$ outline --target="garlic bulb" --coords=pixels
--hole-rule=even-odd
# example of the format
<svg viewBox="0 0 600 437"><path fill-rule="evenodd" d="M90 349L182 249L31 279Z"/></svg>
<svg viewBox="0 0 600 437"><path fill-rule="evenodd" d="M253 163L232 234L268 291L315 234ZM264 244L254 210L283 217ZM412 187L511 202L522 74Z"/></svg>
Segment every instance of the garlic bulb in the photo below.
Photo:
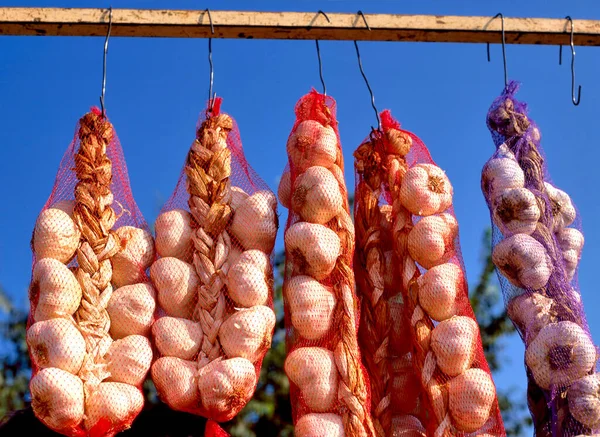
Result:
<svg viewBox="0 0 600 437"><path fill-rule="evenodd" d="M451 206L452 200L453 190L449 180L443 170L432 164L417 164L408 170L402 180L400 191L400 202L413 214L424 216L429 216L437 213L441 213Z"/></svg>
<svg viewBox="0 0 600 437"><path fill-rule="evenodd" d="M328 167L336 162L338 149L338 142L336 134L334 130L331 126L323 126L319 122L312 120L306 120L297 125L296 129L289 137L286 148L290 162L290 166L298 172L301 172L310 166L317 165Z"/></svg>
<svg viewBox="0 0 600 437"><path fill-rule="evenodd" d="M122 226L115 231L119 239L120 251L111 258L112 268L113 268L112 281L116 288L127 285L144 282L146 278L145 270L152 264L155 256L154 249L154 240L151 234L146 230L130 226Z"/></svg>
<svg viewBox="0 0 600 437"><path fill-rule="evenodd" d="M483 168L482 173L481 184L482 192L488 201L493 202L498 195L506 190L516 188L523 188L525 183L525 176L523 171L520 167L513 153L503 144L498 148L499 156L488 161Z"/></svg>
<svg viewBox="0 0 600 437"><path fill-rule="evenodd" d="M532 290L538 290L544 287L547 283L553 270L552 262L543 245L529 235L523 234L517 234L507 238L496 245L493 250L492 258L495 265L500 271L514 286L522 288L528 288Z"/></svg>
<svg viewBox="0 0 600 437"><path fill-rule="evenodd" d="M87 430L91 430L101 419L110 423L111 428L121 430L133 420L139 413L142 409L144 402L144 398L141 390L131 385L117 382L101 382L86 400L85 419L85 426Z"/></svg>
<svg viewBox="0 0 600 437"><path fill-rule="evenodd" d="M459 302L456 302L463 290L464 277L460 267L451 263L445 263L432 268L422 276L418 278L419 291L418 292L419 302L423 308L432 319L438 321L445 320L457 314Z"/></svg>
<svg viewBox="0 0 600 437"><path fill-rule="evenodd" d="M175 357L187 360L193 360L201 347L203 336L203 332L199 323L182 318L169 317L165 316L155 321L152 327L152 331L155 344L161 355Z"/></svg>
<svg viewBox="0 0 600 437"><path fill-rule="evenodd" d="M110 374L109 381L120 382L136 386L140 386L143 383L150 368L153 356L152 348L150 342L146 337L139 335L130 335L122 339L113 342L109 348L105 358L108 363L107 369Z"/></svg>
<svg viewBox="0 0 600 437"><path fill-rule="evenodd" d="M277 201L274 195L269 191L265 190L261 190L248 197L240 206L236 208L229 230L237 239L246 250L253 249L261 250L266 253L270 253L273 249L278 227L277 206Z"/></svg>
<svg viewBox="0 0 600 437"><path fill-rule="evenodd" d="M336 303L335 297L330 287L324 286L310 276L295 276L286 282L284 292L290 311L292 324L295 330L303 337L310 340L317 340L327 333L331 326L333 319L333 313Z"/></svg>
<svg viewBox="0 0 600 437"><path fill-rule="evenodd" d="M419 419L414 416L408 415L403 415L399 416L392 417L392 430L391 437L426 437L426 431Z"/></svg>
<svg viewBox="0 0 600 437"><path fill-rule="evenodd" d="M563 259L564 260L567 277L570 282L573 278L575 273L581 256L581 252L584 244L584 238L582 233L578 230L574 228L561 228L556 233L556 238L559 246L562 251Z"/></svg>
<svg viewBox="0 0 600 437"><path fill-rule="evenodd" d="M179 358L171 357L162 357L155 361L151 368L151 375L160 398L172 409L182 411L197 407L200 401L199 392L197 382L197 363L194 361L187 361Z"/></svg>
<svg viewBox="0 0 600 437"><path fill-rule="evenodd" d="M281 205L287 209L291 209L291 174L289 170L286 170L282 175L278 187L278 191L277 196Z"/></svg>
<svg viewBox="0 0 600 437"><path fill-rule="evenodd" d="M413 144L412 137L407 133L394 128L389 128L385 133L388 141L385 143L386 147L386 151L391 154L402 156L406 156L409 152Z"/></svg>
<svg viewBox="0 0 600 437"><path fill-rule="evenodd" d="M544 327L526 349L525 360L532 373L536 383L543 389L549 389L553 386L561 387L568 386L574 381L584 376L594 367L597 358L596 350L587 333L578 324L568 321L561 321Z"/></svg>
<svg viewBox="0 0 600 437"><path fill-rule="evenodd" d="M271 276L271 271L270 260L267 254L258 250L251 250L243 252L227 273L228 294L237 306L246 307L251 307L257 305L265 305L268 301L271 288L270 280Z"/></svg>
<svg viewBox="0 0 600 437"><path fill-rule="evenodd" d="M241 187L231 186L229 193L230 198L229 203L230 207L235 211L238 207L244 203L244 202L249 196Z"/></svg>
<svg viewBox="0 0 600 437"><path fill-rule="evenodd" d="M245 358L254 363L263 356L264 352L270 348L273 330L276 320L274 312L268 307L264 306L256 306L251 308L238 310L226 319L221 326L219 330L219 338L223 349L228 358L239 357Z"/></svg>
<svg viewBox="0 0 600 437"><path fill-rule="evenodd" d="M43 258L36 263L33 270L32 281L29 292L29 299L35 308L34 313L34 321L40 321L58 317L70 317L79 307L82 296L82 290L77 280L71 271L61 262L52 258Z"/></svg>
<svg viewBox="0 0 600 437"><path fill-rule="evenodd" d="M193 266L174 257L166 257L158 260L150 267L150 275L152 282L156 288L158 302L161 308L169 315L175 317L191 318L197 296L197 288L199 284L199 280Z"/></svg>
<svg viewBox="0 0 600 437"><path fill-rule="evenodd" d="M325 413L310 413L302 416L297 422L294 428L294 433L296 437L345 437L344 427L342 417L337 414Z"/></svg>
<svg viewBox="0 0 600 437"><path fill-rule="evenodd" d="M158 217L155 222L156 241L155 242L157 254L161 257L175 257L183 261L191 263L193 246L191 238L193 231L191 227L191 223L192 219L190 213L181 209L175 209L161 213Z"/></svg>
<svg viewBox="0 0 600 437"><path fill-rule="evenodd" d="M425 217L418 222L410 232L408 236L408 249L410 256L424 268L429 269L437 265L445 263L454 255L454 240L458 233L458 225L454 216L444 213L440 215Z"/></svg>
<svg viewBox="0 0 600 437"><path fill-rule="evenodd" d="M336 233L323 225L304 222L298 222L289 227L285 234L285 242L286 250L294 266L294 271L298 273L309 275L318 280L324 279L332 272L334 268L341 249L341 243L340 239Z"/></svg>
<svg viewBox="0 0 600 437"><path fill-rule="evenodd" d="M66 264L72 259L79 245L81 234L77 226L72 219L72 209L70 213L55 207L50 207L40 213L37 219L33 235L33 247L35 255L37 259L48 258L52 258Z"/></svg>
<svg viewBox="0 0 600 437"><path fill-rule="evenodd" d="M520 233L531 234L536 230L540 216L540 212L535 195L529 190L525 188L515 188L503 191L493 200L493 220L504 236L509 236Z"/></svg>
<svg viewBox="0 0 600 437"><path fill-rule="evenodd" d="M496 396L496 390L490 375L482 369L470 368L460 375L452 379L448 384L448 406L454 425L460 430L466 432L474 432L481 428L489 419Z"/></svg>
<svg viewBox="0 0 600 437"><path fill-rule="evenodd" d="M435 354L439 368L449 376L457 376L472 366L478 335L478 327L476 322L471 318L464 316L455 316L447 320L440 322L433 330L431 336L431 348Z"/></svg>
<svg viewBox="0 0 600 437"><path fill-rule="evenodd" d="M553 223L553 230L557 231L572 224L576 217L576 212L569 196L563 191L555 187L548 182L544 182L547 194L551 204Z"/></svg>
<svg viewBox="0 0 600 437"><path fill-rule="evenodd" d="M246 405L253 395L257 380L255 368L251 362L243 358L233 358L225 360L219 359L213 361L200 369L198 373L198 384L202 405L207 411L207 416L217 421L227 421L234 417Z"/></svg>
<svg viewBox="0 0 600 437"><path fill-rule="evenodd" d="M41 370L31 379L30 386L32 401L32 407L35 414L42 422L52 429L65 431L75 427L83 420L84 412L84 395L83 384L80 378L58 368L49 367Z"/></svg>
<svg viewBox="0 0 600 437"><path fill-rule="evenodd" d="M58 368L76 375L80 369L86 354L86 345L82 335L75 325L72 320L57 318L36 322L27 329L26 340L32 358L33 364L39 368L53 367Z"/></svg>
<svg viewBox="0 0 600 437"><path fill-rule="evenodd" d="M111 320L110 331L111 336L115 339L119 339L133 334L148 335L153 319L155 308L155 291L150 283L141 283L137 284L127 285L119 288L113 292L107 306L107 310Z"/></svg>
<svg viewBox="0 0 600 437"><path fill-rule="evenodd" d="M313 223L325 224L338 215L343 206L343 199L338 182L334 176L327 168L319 166L312 166L296 178L294 186L294 191L291 198L292 207L294 211L298 213L303 220Z"/></svg>
<svg viewBox="0 0 600 437"><path fill-rule="evenodd" d="M325 412L329 410L337 399L338 387L338 374L334 359L333 353L326 349L318 347L302 347L294 350L288 354L284 366L285 372L291 382L298 387L307 406L312 412Z"/></svg>
<svg viewBox="0 0 600 437"><path fill-rule="evenodd" d="M509 316L512 320L526 336L525 343L529 344L532 339L536 337L540 330L545 326L553 322L556 316L552 313L553 300L541 294L535 293L524 294L517 296L510 301L507 310Z"/></svg>
<svg viewBox="0 0 600 437"><path fill-rule="evenodd" d="M569 406L569 410L574 418L585 426L596 430L600 424L600 380L599 376L596 372L595 374L585 376L574 382L569 388L567 397Z"/></svg>

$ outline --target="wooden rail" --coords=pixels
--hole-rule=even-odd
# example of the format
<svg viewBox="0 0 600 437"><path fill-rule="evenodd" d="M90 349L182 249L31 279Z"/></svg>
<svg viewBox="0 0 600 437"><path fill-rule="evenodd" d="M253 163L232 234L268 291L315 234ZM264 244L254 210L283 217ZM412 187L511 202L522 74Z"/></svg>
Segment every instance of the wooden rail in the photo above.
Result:
<svg viewBox="0 0 600 437"><path fill-rule="evenodd" d="M489 17L375 14L364 14L371 30L366 29L364 22L357 14L339 13L328 13L329 23L323 15L315 13L283 12L211 11L215 34L211 34L208 14L204 11L184 10L151 10L113 9L112 36L129 37L223 38L352 40L475 43L498 43L501 39L501 19ZM20 8L2 7L0 11L0 35L91 36L102 36L106 34L109 17L108 9L40 8ZM506 42L510 44L537 44L556 45L569 43L568 22L564 19L530 18L509 18L505 19ZM574 43L578 46L600 46L600 20L574 20Z"/></svg>

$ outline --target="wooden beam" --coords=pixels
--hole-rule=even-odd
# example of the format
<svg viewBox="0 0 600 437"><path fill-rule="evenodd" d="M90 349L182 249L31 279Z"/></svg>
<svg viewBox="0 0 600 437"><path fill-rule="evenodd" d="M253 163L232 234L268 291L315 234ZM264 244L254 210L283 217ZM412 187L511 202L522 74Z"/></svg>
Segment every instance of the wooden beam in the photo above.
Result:
<svg viewBox="0 0 600 437"><path fill-rule="evenodd" d="M211 11L215 34L211 34L208 14L204 11L182 10L151 10L113 9L112 36L125 37L227 38L264 39L299 39L436 42L475 43L499 43L501 39L501 19L488 17L446 16L380 14L364 14L371 30L366 29L363 19L356 14L338 13L328 14L331 24L321 15L314 13L282 12ZM18 8L2 7L0 11L0 35L91 36L102 36L106 34L109 18L108 9L40 8ZM506 42L510 44L539 44L556 45L570 43L566 19L526 18L505 18L505 28ZM575 32L574 41L576 46L600 46L600 20L574 20Z"/></svg>

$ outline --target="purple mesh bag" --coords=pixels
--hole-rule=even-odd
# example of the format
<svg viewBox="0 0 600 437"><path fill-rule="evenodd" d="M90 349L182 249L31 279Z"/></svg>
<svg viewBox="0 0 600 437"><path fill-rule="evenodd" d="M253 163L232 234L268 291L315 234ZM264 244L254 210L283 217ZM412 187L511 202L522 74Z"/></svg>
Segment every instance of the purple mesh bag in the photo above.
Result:
<svg viewBox="0 0 600 437"><path fill-rule="evenodd" d="M528 382L528 404L533 420L536 436L567 436L594 435L600 431L600 381L596 371L597 351L592 341L578 288L577 269L584 240L579 216L569 196L552 184L545 162L539 129L527 114L527 105L513 98L520 85L512 80L492 105L486 118L497 150L483 168L481 184L493 224L493 259L501 285L508 313L526 345L525 360Z"/></svg>

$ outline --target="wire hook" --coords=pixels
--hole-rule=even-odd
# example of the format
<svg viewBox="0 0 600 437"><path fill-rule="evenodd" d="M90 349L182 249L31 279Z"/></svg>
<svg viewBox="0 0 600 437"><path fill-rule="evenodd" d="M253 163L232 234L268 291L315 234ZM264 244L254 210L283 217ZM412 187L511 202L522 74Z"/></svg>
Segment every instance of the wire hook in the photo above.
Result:
<svg viewBox="0 0 600 437"><path fill-rule="evenodd" d="M209 83L209 111L212 111L215 98L216 98L216 92L213 96L214 70L212 56L212 37L208 37L208 57L210 70ZM215 34L211 13L208 7L205 11L208 15L211 30L211 34Z"/></svg>
<svg viewBox="0 0 600 437"><path fill-rule="evenodd" d="M317 39L315 40L318 59L319 71L320 79L322 84L323 90L323 95L326 95L326 87L325 82L323 76L322 61L320 51L319 40ZM321 10L319 10L314 18L309 25L308 29L312 28L312 23L317 19L319 15L323 15L329 24L331 22L327 14Z"/></svg>
<svg viewBox="0 0 600 437"><path fill-rule="evenodd" d="M579 85L578 90L577 99L575 99L575 58L574 35L574 24L572 19L569 15L564 18L569 22L571 27L570 34L570 44L572 57L571 60L571 73L572 79L571 84L572 102L575 106L579 105L581 96L581 85ZM559 45L559 65L562 65L562 45Z"/></svg>
<svg viewBox="0 0 600 437"><path fill-rule="evenodd" d="M505 88L508 84L507 66L506 51L505 31L504 22L504 17L502 13L498 13L484 26L484 30L493 20L497 18L501 18L502 28L501 26L502 46L503 63L504 69L504 74ZM490 54L490 44L488 41L487 46L487 59L489 63L491 61Z"/></svg>
<svg viewBox="0 0 600 437"><path fill-rule="evenodd" d="M357 55L358 62L360 71L363 78L365 82L371 97L371 102L373 109L375 112L378 124L378 128L381 129L381 122L378 111L375 105L375 98L371 87L363 69L361 57L358 45L356 40L354 40L354 43ZM367 21L365 16L361 10L357 11L357 15L361 16L365 24L366 28L370 31L371 29Z"/></svg>
<svg viewBox="0 0 600 437"><path fill-rule="evenodd" d="M109 14L109 24L107 33L104 45L103 56L103 69L102 86L100 100L102 115L103 118L106 118L104 102L106 85L107 58L109 37L110 37L112 26L112 6L108 8Z"/></svg>

